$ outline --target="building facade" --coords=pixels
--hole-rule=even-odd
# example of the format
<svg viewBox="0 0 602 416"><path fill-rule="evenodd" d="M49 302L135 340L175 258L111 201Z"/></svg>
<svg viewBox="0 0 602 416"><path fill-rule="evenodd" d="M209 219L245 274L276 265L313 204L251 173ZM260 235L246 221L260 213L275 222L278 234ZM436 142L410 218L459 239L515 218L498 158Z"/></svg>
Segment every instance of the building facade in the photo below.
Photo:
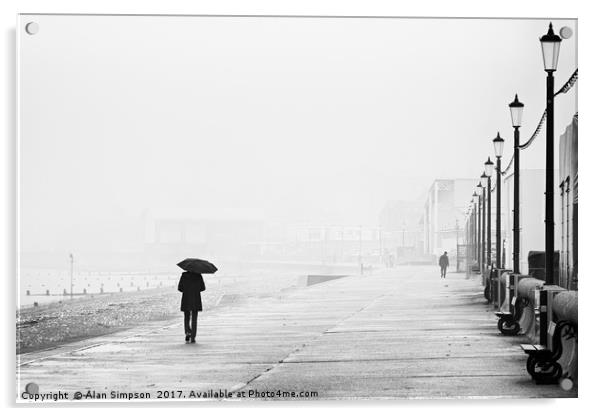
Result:
<svg viewBox="0 0 602 416"><path fill-rule="evenodd" d="M423 226L421 221L422 205L419 201L413 201L391 200L385 204L379 215L379 224L381 231L381 238L383 246L383 251L389 260L392 255L396 264L419 262L424 260L423 239Z"/></svg>
<svg viewBox="0 0 602 416"><path fill-rule="evenodd" d="M454 258L458 244L464 244L464 232L459 228L464 225L466 205L466 195L471 195L476 184L474 179L436 179L429 189L423 208L422 220L423 230L423 245L425 254L435 257L446 251Z"/></svg>
<svg viewBox="0 0 602 416"><path fill-rule="evenodd" d="M570 290L577 290L578 278L578 120L576 114L572 122L560 137L559 168L560 207L560 232L561 236L559 266L559 285Z"/></svg>
<svg viewBox="0 0 602 416"><path fill-rule="evenodd" d="M528 257L530 252L545 252L545 169L520 169L520 195L519 202L520 240L519 244L520 252L520 273L525 274L529 273ZM504 229L509 230L505 235L505 250L507 254L505 260L505 268L512 269L513 237L513 219L514 175L512 170L504 176L502 194L502 210L505 214ZM559 247L561 230L559 226L560 212L560 198L558 192L555 192L554 202L555 224L555 249Z"/></svg>

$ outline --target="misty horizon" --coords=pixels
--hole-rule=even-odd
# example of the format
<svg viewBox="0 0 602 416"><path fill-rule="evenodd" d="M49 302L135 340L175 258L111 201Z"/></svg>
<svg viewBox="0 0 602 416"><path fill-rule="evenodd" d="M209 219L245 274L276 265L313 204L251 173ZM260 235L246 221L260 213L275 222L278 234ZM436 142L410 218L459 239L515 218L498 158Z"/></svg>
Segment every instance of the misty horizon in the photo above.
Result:
<svg viewBox="0 0 602 416"><path fill-rule="evenodd" d="M235 221L248 217L264 223L359 226L378 226L379 214L388 201L422 202L434 179L475 178L475 185L498 128L510 143L511 128L507 106L516 91L526 105L523 134L530 134L542 114L545 85L538 39L546 25L542 20L366 19L279 19L190 17L182 18L79 16L45 16L38 35L23 37L20 54L21 139L20 148L20 251L73 251L88 238L98 238L98 245L125 238L125 231L146 216L178 217L180 211L197 213L197 219L226 218ZM522 159L523 168L543 168L544 164L542 139ZM557 126L565 126L576 104L569 99L558 102ZM576 62L576 37L563 43L562 61ZM574 67L567 64L556 73L558 85L568 78ZM506 146L504 166L508 160L511 146ZM571 19L554 24L575 24Z"/></svg>

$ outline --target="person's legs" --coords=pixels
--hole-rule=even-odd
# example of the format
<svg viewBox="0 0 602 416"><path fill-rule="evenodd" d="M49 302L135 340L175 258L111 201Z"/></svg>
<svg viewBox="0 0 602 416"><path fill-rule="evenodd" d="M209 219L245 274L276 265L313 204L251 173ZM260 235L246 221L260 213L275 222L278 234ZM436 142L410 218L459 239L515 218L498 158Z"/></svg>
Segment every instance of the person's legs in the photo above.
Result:
<svg viewBox="0 0 602 416"><path fill-rule="evenodd" d="M197 310L193 310L192 313L191 333L191 341L195 341L197 330L197 324L198 312Z"/></svg>
<svg viewBox="0 0 602 416"><path fill-rule="evenodd" d="M184 327L187 340L191 332L190 324L191 312L189 311L184 311Z"/></svg>
<svg viewBox="0 0 602 416"><path fill-rule="evenodd" d="M446 272L447 266L445 266L442 268L443 278L446 278Z"/></svg>
<svg viewBox="0 0 602 416"><path fill-rule="evenodd" d="M444 270L443 266L440 266L440 277L443 278L444 274Z"/></svg>

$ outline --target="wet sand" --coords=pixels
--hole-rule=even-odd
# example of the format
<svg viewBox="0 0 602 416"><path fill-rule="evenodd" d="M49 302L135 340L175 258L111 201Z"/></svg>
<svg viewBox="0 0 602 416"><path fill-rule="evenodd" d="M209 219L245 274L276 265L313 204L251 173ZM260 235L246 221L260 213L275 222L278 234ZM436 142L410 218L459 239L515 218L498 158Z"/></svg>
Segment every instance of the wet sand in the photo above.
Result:
<svg viewBox="0 0 602 416"><path fill-rule="evenodd" d="M179 308L181 295L177 290L175 280L174 286L130 292L97 295L66 301L24 308L16 312L16 348L17 354L52 348L70 342L95 337L130 328L152 321L169 320L181 314ZM247 276L224 279L220 282L213 277L205 277L207 289L202 295L204 311L214 308L219 304L238 303L253 297L264 297L273 295L295 284L298 275L282 273L256 272Z"/></svg>

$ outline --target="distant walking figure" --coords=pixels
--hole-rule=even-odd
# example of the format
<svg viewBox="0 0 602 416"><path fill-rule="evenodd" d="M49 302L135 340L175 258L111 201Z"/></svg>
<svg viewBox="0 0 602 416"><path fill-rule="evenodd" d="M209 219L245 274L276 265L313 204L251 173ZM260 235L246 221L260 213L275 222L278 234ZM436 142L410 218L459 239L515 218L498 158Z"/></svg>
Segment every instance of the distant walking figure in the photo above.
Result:
<svg viewBox="0 0 602 416"><path fill-rule="evenodd" d="M203 278L201 274L185 271L187 272L182 273L178 286L178 290L182 292L181 307L181 311L184 312L184 327L186 336L185 341L195 343L197 328L197 324L198 312L202 310L201 292L205 290L205 286Z"/></svg>
<svg viewBox="0 0 602 416"><path fill-rule="evenodd" d="M443 255L439 257L439 265L441 269L441 278L445 278L446 276L446 270L449 265L449 260L447 255L447 251L445 251Z"/></svg>

